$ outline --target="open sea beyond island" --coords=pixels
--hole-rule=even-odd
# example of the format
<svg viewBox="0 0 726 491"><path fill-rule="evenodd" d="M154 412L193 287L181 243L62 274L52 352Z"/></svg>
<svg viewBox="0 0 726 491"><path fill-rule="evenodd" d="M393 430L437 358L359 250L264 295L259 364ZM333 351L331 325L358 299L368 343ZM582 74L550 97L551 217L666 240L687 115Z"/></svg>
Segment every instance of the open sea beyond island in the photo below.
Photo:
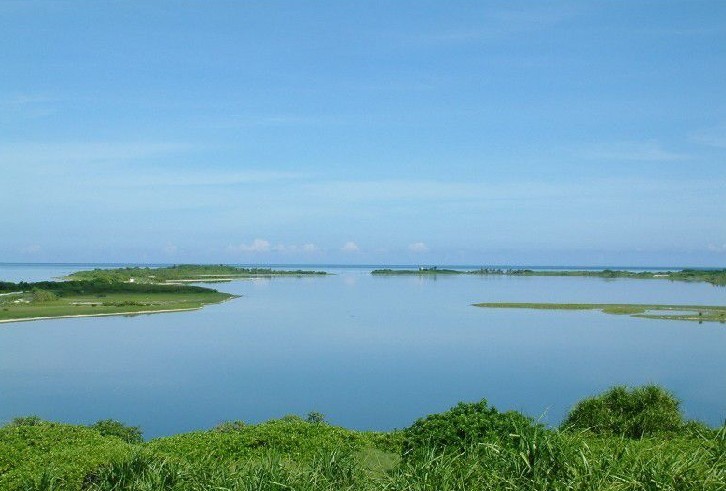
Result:
<svg viewBox="0 0 726 491"><path fill-rule="evenodd" d="M501 410L516 409L555 426L574 403L617 384L635 385L656 383L674 392L682 401L686 417L721 426L726 414L726 324L648 319L583 310L481 309L471 305L482 302L523 302L703 305L726 306L726 288L702 282L574 277L434 275L420 276L371 276L376 266L350 267L307 265L304 269L329 271L329 276L253 278L207 286L242 297L195 311L149 315L63 319L0 324L0 425L15 417L34 414L46 419L72 423L90 423L109 417L142 427L147 438L211 427L227 419L258 422L288 414L324 413L330 423L350 428L386 430L408 426L418 417L445 410L459 401L474 401L484 398ZM42 281L101 266L89 264L0 264L0 281Z"/></svg>

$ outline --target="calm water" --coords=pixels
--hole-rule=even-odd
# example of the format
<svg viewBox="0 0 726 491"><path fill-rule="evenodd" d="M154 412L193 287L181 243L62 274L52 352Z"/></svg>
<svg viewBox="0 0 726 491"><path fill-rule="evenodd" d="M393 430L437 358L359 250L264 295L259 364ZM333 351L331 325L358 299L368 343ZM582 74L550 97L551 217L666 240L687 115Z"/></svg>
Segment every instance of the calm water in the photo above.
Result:
<svg viewBox="0 0 726 491"><path fill-rule="evenodd" d="M726 305L726 288L655 280L606 280L594 278L440 277L371 277L368 268L325 268L336 275L326 277L249 280L213 286L244 297L194 312L127 317L65 319L0 325L0 422L29 413L64 422L87 423L110 417L143 427L147 437L207 428L229 418L255 422L292 413L303 415L312 410L323 412L332 423L358 429L388 429L407 426L418 417L447 409L458 401L486 398L500 409L517 409L555 425L575 401L616 384L659 383L679 395L688 416L716 425L726 418L726 325L642 319L585 312L479 309L469 304L484 301L634 303L669 303ZM78 265L0 265L0 279L37 281L84 268Z"/></svg>

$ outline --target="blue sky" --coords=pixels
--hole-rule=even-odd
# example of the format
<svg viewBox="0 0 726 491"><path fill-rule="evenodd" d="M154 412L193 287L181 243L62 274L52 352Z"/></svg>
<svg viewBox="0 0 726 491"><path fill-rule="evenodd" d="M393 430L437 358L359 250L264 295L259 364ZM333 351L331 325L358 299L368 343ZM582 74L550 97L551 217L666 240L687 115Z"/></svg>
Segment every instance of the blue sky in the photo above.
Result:
<svg viewBox="0 0 726 491"><path fill-rule="evenodd" d="M0 1L0 261L104 261L273 263L347 263L726 266L726 1L539 2L269 1Z"/></svg>

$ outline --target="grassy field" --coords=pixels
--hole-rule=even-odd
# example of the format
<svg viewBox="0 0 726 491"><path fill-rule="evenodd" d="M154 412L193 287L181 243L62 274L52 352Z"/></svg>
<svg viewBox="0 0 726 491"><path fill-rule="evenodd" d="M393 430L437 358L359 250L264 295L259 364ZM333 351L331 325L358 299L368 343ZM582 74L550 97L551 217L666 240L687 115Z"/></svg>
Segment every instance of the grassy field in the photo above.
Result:
<svg viewBox="0 0 726 491"><path fill-rule="evenodd" d="M114 315L131 315L135 313L150 313L167 311L199 309L205 305L217 303L233 297L213 290L208 292L170 293L141 293L137 294L129 293L84 295L65 297L60 297L54 300L38 303L33 301L33 294L8 295L0 298L0 321L11 321L52 317Z"/></svg>
<svg viewBox="0 0 726 491"><path fill-rule="evenodd" d="M186 285L164 285L95 281L73 281L57 282L48 281L32 283L16 283L0 282L0 322L76 316L127 315L197 309L209 304L217 303L236 297L212 289Z"/></svg>
<svg viewBox="0 0 726 491"><path fill-rule="evenodd" d="M0 428L0 490L57 491L186 491L290 490L307 491L361 491L596 490L726 490L726 431L683 419L677 399L663 389L651 386L632 389L618 387L577 404L559 429L546 428L516 411L500 412L485 402L461 403L445 412L421 418L403 430L383 433L350 430L326 424L318 414L312 414L305 420L295 415L250 426L239 421L224 423L210 430L183 434L142 442L138 429L107 420L88 427L47 422L33 417L20 418Z"/></svg>
<svg viewBox="0 0 726 491"><path fill-rule="evenodd" d="M684 320L701 322L705 321L726 323L726 307L722 306L665 305L633 304L576 304L554 303L499 303L477 303L472 305L477 307L492 308L555 310L599 310L603 313L655 319Z"/></svg>

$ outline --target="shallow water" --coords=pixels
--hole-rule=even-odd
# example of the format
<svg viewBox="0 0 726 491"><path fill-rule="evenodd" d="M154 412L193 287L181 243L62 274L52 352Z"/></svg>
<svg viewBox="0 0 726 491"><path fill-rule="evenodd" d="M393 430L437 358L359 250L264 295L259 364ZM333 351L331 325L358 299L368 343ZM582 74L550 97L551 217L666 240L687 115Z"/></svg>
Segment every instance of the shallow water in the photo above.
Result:
<svg viewBox="0 0 726 491"><path fill-rule="evenodd" d="M677 393L688 416L721 425L726 415L726 325L615 316L593 311L555 311L475 308L469 304L476 302L643 303L726 305L726 289L705 284L647 280L564 277L372 277L366 268L325 268L337 275L322 277L257 279L210 286L244 297L194 312L123 317L64 319L0 325L0 421L31 414L64 422L87 423L110 417L143 427L147 437L207 428L229 418L255 422L292 413L323 412L331 423L362 429L388 429L407 426L418 417L447 408L461 400L487 399L501 409L518 409L556 425L575 401L616 384L659 383ZM83 268L68 265L22 266L0 265L0 279L40 280Z"/></svg>

